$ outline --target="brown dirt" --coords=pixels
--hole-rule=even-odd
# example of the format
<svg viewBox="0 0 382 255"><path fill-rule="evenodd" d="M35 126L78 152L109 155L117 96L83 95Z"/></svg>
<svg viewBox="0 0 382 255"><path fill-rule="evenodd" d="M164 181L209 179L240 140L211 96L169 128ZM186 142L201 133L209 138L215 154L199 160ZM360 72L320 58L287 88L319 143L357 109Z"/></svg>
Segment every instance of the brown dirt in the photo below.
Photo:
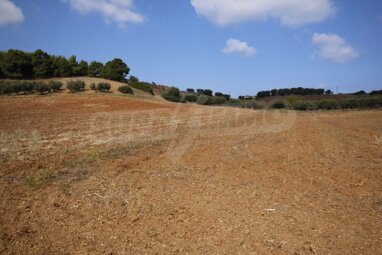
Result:
<svg viewBox="0 0 382 255"><path fill-rule="evenodd" d="M382 254L382 111L349 111L298 113L291 111L257 111L229 108L174 104L115 96L91 94L74 95L62 94L52 96L0 97L0 253L5 254L124 254L174 254L178 253L213 254Z"/></svg>

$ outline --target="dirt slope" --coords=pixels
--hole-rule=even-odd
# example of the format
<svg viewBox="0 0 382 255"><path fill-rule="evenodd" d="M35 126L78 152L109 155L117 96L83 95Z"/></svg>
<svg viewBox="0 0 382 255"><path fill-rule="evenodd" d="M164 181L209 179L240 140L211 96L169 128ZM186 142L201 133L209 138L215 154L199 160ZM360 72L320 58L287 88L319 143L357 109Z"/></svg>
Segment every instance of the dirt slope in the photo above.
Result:
<svg viewBox="0 0 382 255"><path fill-rule="evenodd" d="M0 171L0 253L7 254L112 254L176 254L181 253L206 254L381 254L382 212L382 111L317 112L307 113L250 110L175 104L93 94L71 95L65 94L45 97L0 97L1 166Z"/></svg>

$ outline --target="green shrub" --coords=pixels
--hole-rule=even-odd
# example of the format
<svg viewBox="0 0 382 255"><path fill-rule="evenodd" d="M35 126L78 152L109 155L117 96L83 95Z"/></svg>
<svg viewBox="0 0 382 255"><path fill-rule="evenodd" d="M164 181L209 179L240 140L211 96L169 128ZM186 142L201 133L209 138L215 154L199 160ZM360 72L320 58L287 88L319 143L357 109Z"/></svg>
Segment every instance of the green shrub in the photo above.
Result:
<svg viewBox="0 0 382 255"><path fill-rule="evenodd" d="M132 82L130 77L130 81L128 82L129 86L130 86L137 89L147 92L153 95L154 95L153 89L151 84L146 82Z"/></svg>
<svg viewBox="0 0 382 255"><path fill-rule="evenodd" d="M133 76L131 75L128 81L128 82L132 83L136 83L140 81L139 80L136 76Z"/></svg>
<svg viewBox="0 0 382 255"><path fill-rule="evenodd" d="M42 185L50 181L55 177L53 172L45 170L41 170L38 172L33 174L29 174L24 177L25 179L25 184L30 187L37 187Z"/></svg>
<svg viewBox="0 0 382 255"><path fill-rule="evenodd" d="M35 84L34 91L35 89L36 93L43 94L46 92L50 92L51 90L51 89L47 84L40 82L36 82Z"/></svg>
<svg viewBox="0 0 382 255"><path fill-rule="evenodd" d="M340 106L337 100L331 99L327 99L329 100L320 100L317 104L317 105L319 109L328 110L332 110L340 108Z"/></svg>
<svg viewBox="0 0 382 255"><path fill-rule="evenodd" d="M244 100L244 96L242 101L242 99L230 99L227 101L226 101L225 105L229 106L245 108L254 109L259 109L260 107L257 103L255 99L249 100Z"/></svg>
<svg viewBox="0 0 382 255"><path fill-rule="evenodd" d="M345 99L342 99L338 101L338 102L340 106L340 108L345 109L349 109L358 108L359 106L359 100L356 98L349 98Z"/></svg>
<svg viewBox="0 0 382 255"><path fill-rule="evenodd" d="M13 92L14 93L19 94L17 93L24 92L24 82L20 81L14 81L16 82L12 82L11 84Z"/></svg>
<svg viewBox="0 0 382 255"><path fill-rule="evenodd" d="M100 82L102 83L98 83L96 87L96 90L102 92L110 91L111 87L111 85L110 84L105 82Z"/></svg>
<svg viewBox="0 0 382 255"><path fill-rule="evenodd" d="M212 97L213 95L213 91L209 89L205 89L204 92L205 95Z"/></svg>
<svg viewBox="0 0 382 255"><path fill-rule="evenodd" d="M13 87L11 83L6 81L5 81L1 83L0 86L0 93L3 94L9 94L13 93Z"/></svg>
<svg viewBox="0 0 382 255"><path fill-rule="evenodd" d="M240 106L242 101L238 99L229 99L226 103L226 105L231 106L238 107Z"/></svg>
<svg viewBox="0 0 382 255"><path fill-rule="evenodd" d="M127 86L120 86L118 89L118 91L124 94L134 94L134 93L131 87Z"/></svg>
<svg viewBox="0 0 382 255"><path fill-rule="evenodd" d="M258 106L255 100L243 100L245 101L241 101L240 106L240 107L245 108L254 109L258 108Z"/></svg>
<svg viewBox="0 0 382 255"><path fill-rule="evenodd" d="M203 95L205 95L205 93L203 89L197 89L196 92L198 96Z"/></svg>
<svg viewBox="0 0 382 255"><path fill-rule="evenodd" d="M282 109L286 107L285 103L282 101L278 101L272 104L271 108L276 109Z"/></svg>
<svg viewBox="0 0 382 255"><path fill-rule="evenodd" d="M231 96L232 95L227 94L223 94L223 95L227 101L230 100Z"/></svg>
<svg viewBox="0 0 382 255"><path fill-rule="evenodd" d="M225 104L226 100L225 97L220 96L216 96L214 97L210 97L208 100L207 104L210 105L220 105Z"/></svg>
<svg viewBox="0 0 382 255"><path fill-rule="evenodd" d="M80 91L84 90L85 86L85 82L81 80L73 80L75 81L71 81L67 82L66 87L71 93L79 92Z"/></svg>
<svg viewBox="0 0 382 255"><path fill-rule="evenodd" d="M188 102L196 102L197 100L197 96L193 94L188 94L184 96L185 101Z"/></svg>
<svg viewBox="0 0 382 255"><path fill-rule="evenodd" d="M162 97L168 101L175 102L179 102L179 101L181 98L180 91L179 89L175 87L171 87L168 91L162 94Z"/></svg>
<svg viewBox="0 0 382 255"><path fill-rule="evenodd" d="M368 108L373 108L382 107L382 96L364 96L366 97L354 98L356 97L337 100L332 99L328 100L312 101L308 101L302 100L294 102L290 104L291 108L297 110L312 110L321 109L325 110L342 109Z"/></svg>
<svg viewBox="0 0 382 255"><path fill-rule="evenodd" d="M287 97L286 102L289 104L291 104L297 101L303 100L301 98L301 96L295 95L291 95Z"/></svg>
<svg viewBox="0 0 382 255"><path fill-rule="evenodd" d="M312 101L308 101L300 100L301 101L296 101L290 104L292 108L292 109L297 110L303 111L310 110L316 110L318 108L316 102Z"/></svg>
<svg viewBox="0 0 382 255"><path fill-rule="evenodd" d="M207 105L210 97L205 95L201 95L197 96L197 98L196 103L200 105Z"/></svg>
<svg viewBox="0 0 382 255"><path fill-rule="evenodd" d="M96 84L95 83L91 83L90 85L90 89L94 91L96 90Z"/></svg>
<svg viewBox="0 0 382 255"><path fill-rule="evenodd" d="M63 83L58 81L50 81L48 84L48 85L51 89L51 90L55 92L61 89L63 85Z"/></svg>
<svg viewBox="0 0 382 255"><path fill-rule="evenodd" d="M24 89L24 93L33 93L33 91L35 87L35 83L33 82L24 82L24 86L23 84Z"/></svg>
<svg viewBox="0 0 382 255"><path fill-rule="evenodd" d="M359 107L362 108L374 108L381 107L382 105L382 96L373 96L371 97L366 97L358 99Z"/></svg>

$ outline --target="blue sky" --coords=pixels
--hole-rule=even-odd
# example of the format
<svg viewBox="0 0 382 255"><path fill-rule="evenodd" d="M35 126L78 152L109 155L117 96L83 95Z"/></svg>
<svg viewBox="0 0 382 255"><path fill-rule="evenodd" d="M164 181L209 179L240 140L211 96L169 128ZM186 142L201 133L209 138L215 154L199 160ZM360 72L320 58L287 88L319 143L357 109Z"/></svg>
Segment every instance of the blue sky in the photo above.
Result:
<svg viewBox="0 0 382 255"><path fill-rule="evenodd" d="M104 0L0 0L0 51L13 48L30 51L41 49L55 55L76 55L78 59L106 61L116 57L122 58L131 68L131 73L146 81L186 88L208 88L234 95L253 94L260 90L288 87L322 87L345 93L363 89L368 91L382 88L382 1L378 0L313 0L307 1L291 0Z"/></svg>

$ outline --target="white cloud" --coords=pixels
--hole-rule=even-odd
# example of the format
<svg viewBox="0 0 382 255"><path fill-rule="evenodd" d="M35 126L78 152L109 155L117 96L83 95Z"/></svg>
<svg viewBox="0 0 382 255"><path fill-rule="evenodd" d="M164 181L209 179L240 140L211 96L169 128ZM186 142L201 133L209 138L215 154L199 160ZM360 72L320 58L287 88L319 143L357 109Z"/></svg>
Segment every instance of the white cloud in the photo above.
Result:
<svg viewBox="0 0 382 255"><path fill-rule="evenodd" d="M198 15L204 16L221 26L253 20L265 20L270 17L280 19L282 24L291 27L296 27L311 23L315 23L320 22L335 14L335 8L331 0L191 0L191 4L195 9Z"/></svg>
<svg viewBox="0 0 382 255"><path fill-rule="evenodd" d="M140 14L134 11L133 0L66 0L70 5L73 9L83 14L94 12L102 15L107 23L112 22L116 22L119 26L123 26L130 22L133 23L140 23L144 21L144 17Z"/></svg>
<svg viewBox="0 0 382 255"><path fill-rule="evenodd" d="M351 46L347 43L345 39L335 34L321 34L315 33L312 38L312 43L320 48L315 52L315 56L318 56L319 58L329 60L335 63L342 63L350 61L359 57L359 53Z"/></svg>
<svg viewBox="0 0 382 255"><path fill-rule="evenodd" d="M256 54L257 50L253 47L250 46L245 42L235 39L231 39L228 39L226 43L226 47L222 51L226 54L231 54L236 53L241 55L245 57L250 57Z"/></svg>
<svg viewBox="0 0 382 255"><path fill-rule="evenodd" d="M0 0L0 26L15 23L19 23L25 20L24 19L24 18L22 10L11 1L9 0Z"/></svg>

